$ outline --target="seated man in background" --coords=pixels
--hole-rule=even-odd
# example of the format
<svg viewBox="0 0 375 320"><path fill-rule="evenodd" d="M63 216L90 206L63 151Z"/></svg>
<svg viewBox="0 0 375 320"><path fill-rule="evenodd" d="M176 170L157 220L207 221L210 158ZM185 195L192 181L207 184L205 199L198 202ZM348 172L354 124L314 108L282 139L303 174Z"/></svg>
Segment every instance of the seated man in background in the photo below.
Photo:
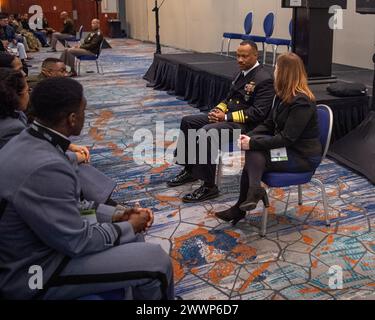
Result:
<svg viewBox="0 0 375 320"><path fill-rule="evenodd" d="M29 77L28 80L29 87L33 89L37 84L43 80L54 77L66 77L68 74L65 63L59 59L55 58L48 58L43 61L40 74L36 76Z"/></svg>
<svg viewBox="0 0 375 320"><path fill-rule="evenodd" d="M65 49L60 59L65 62L66 66L70 66L72 75L76 75L75 64L75 58L77 57L86 55L91 56L95 56L99 53L102 42L104 38L100 30L100 21L97 19L93 19L91 23L92 28L92 32L88 34L88 35L84 40L83 44L80 45L73 48Z"/></svg>
<svg viewBox="0 0 375 320"><path fill-rule="evenodd" d="M26 51L25 46L17 41L14 29L10 26L9 25L8 14L4 13L0 13L0 39L2 42L4 47L7 51L12 49L13 46L16 52L24 65L27 66L26 59L28 59L28 57Z"/></svg>
<svg viewBox="0 0 375 320"><path fill-rule="evenodd" d="M63 24L63 28L61 32L53 32L52 36L51 45L51 50L48 51L51 52L56 52L56 48L57 44L58 41L65 45L65 40L71 38L72 36L76 36L76 32L73 20L69 18L68 12L64 11L60 13L60 18L64 21Z"/></svg>
<svg viewBox="0 0 375 320"><path fill-rule="evenodd" d="M174 299L173 271L170 258L159 245L144 243L143 232L149 229L153 222L153 214L151 210L139 208L128 209L108 207L102 204L96 208L97 223L90 223L79 212L80 185L76 173L70 162L66 161L66 152L70 143L69 136L79 136L84 124L86 103L82 86L77 82L69 78L55 78L42 81L34 90L31 97L31 104L35 113L35 119L31 127L16 137L0 151L0 235L0 297L4 299L76 299L82 296L125 288L132 289L132 297L139 300L156 299ZM43 271L43 289L39 290L30 287L29 267L40 266ZM28 156L25 162L24 154Z"/></svg>
<svg viewBox="0 0 375 320"><path fill-rule="evenodd" d="M23 43L23 44L27 53L30 49L27 42L27 39L21 34L22 26L20 22L18 22L18 15L11 15L11 13L8 17L8 23L10 27L14 30L15 34L15 38L16 38L18 42Z"/></svg>
<svg viewBox="0 0 375 320"><path fill-rule="evenodd" d="M46 37L46 39L48 39L47 43L49 47L49 43L51 43L53 31L54 32L56 31L49 27L49 24L47 18L44 16L43 16L41 25L42 27L41 29L37 28L36 30L39 32L42 32ZM37 22L39 22L38 20Z"/></svg>
<svg viewBox="0 0 375 320"><path fill-rule="evenodd" d="M26 13L21 16L20 23L22 27L21 34L28 34L27 36L28 42L30 41L34 42L34 41L30 35L33 35L33 37L39 40L40 44L44 47L48 47L46 34L40 31L31 29L30 25L29 24L29 15Z"/></svg>
<svg viewBox="0 0 375 320"><path fill-rule="evenodd" d="M202 186L193 192L183 196L183 202L194 203L214 198L219 196L219 190L215 183L216 163L219 149L222 142L221 132L230 132L230 139L234 139L234 130L246 133L264 121L269 114L275 94L272 75L261 66L258 61L258 49L256 43L249 41L243 41L237 49L237 61L241 71L234 80L226 99L217 106L208 114L201 114L184 117L181 122L181 133L178 140L176 153L177 163L185 167L180 174L167 183L169 187L180 186L199 179L203 181ZM207 147L205 151L200 151L206 153L206 163L201 163L198 151L194 161L190 161L189 150L198 149L200 144L204 144L195 134L193 138L189 137L189 132L200 129L209 134L211 130L217 133L218 138L206 137Z"/></svg>

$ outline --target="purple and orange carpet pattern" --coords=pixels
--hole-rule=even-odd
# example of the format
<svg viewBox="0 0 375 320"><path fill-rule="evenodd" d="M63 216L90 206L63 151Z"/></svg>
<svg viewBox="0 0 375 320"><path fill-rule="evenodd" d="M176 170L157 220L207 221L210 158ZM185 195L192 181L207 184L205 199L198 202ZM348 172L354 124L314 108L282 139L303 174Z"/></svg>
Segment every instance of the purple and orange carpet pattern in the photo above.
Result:
<svg viewBox="0 0 375 320"><path fill-rule="evenodd" d="M324 183L328 192L331 227L325 226L321 197L318 189L311 185L303 186L304 204L299 208L297 188L270 190L271 205L267 236L261 239L257 231L261 220L262 207L258 208L235 227L215 219L212 212L228 207L237 200L239 188L239 175L226 168L219 198L196 205L184 205L180 199L183 194L197 187L197 183L172 189L166 186L166 182L180 171L179 167L167 164L157 165L139 165L134 162L133 152L137 145L132 138L138 129L150 129L153 133L157 122L163 121L165 130L178 129L181 118L199 111L170 95L146 87L143 76L153 61L154 46L133 40L111 40L112 49L104 50L100 60L105 74L87 73L96 70L95 64L88 62L82 63L82 75L77 79L83 84L88 102L85 126L82 135L76 142L91 147L92 164L117 182L118 186L113 199L131 204L140 202L142 206L152 208L155 213L155 223L147 235L147 241L160 244L170 255L174 266L176 294L188 299L375 299L375 187L364 178L329 160L325 161L317 171L317 175ZM341 268L343 277L343 290L332 289L332 268ZM171 145L172 141L167 141L162 145L155 146L155 157ZM46 52L36 56L34 64L46 57ZM163 48L163 53L179 53L173 48Z"/></svg>

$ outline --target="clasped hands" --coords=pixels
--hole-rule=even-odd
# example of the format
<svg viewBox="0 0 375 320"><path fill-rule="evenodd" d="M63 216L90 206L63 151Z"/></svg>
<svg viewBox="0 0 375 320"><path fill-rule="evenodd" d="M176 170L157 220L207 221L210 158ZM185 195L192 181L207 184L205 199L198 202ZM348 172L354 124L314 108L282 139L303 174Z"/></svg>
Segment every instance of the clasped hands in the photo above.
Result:
<svg viewBox="0 0 375 320"><path fill-rule="evenodd" d="M134 208L126 208L119 206L120 208L119 212L114 215L112 221L113 223L120 222L129 222L133 228L135 233L147 232L152 225L154 221L154 215L152 210L140 207L138 203Z"/></svg>
<svg viewBox="0 0 375 320"><path fill-rule="evenodd" d="M208 115L209 122L211 123L215 123L224 122L225 120L225 113L219 109L218 108L214 108Z"/></svg>
<svg viewBox="0 0 375 320"><path fill-rule="evenodd" d="M212 123L217 123L225 121L225 113L219 109L218 108L214 108L208 115L208 118L211 124ZM238 146L241 150L250 150L250 142L251 138L249 136L245 135L241 135L237 142Z"/></svg>
<svg viewBox="0 0 375 320"><path fill-rule="evenodd" d="M71 144L68 149L70 151L75 153L77 157L78 163L79 164L85 163L89 163L91 158L90 153L87 147L83 146L75 145L76 144Z"/></svg>

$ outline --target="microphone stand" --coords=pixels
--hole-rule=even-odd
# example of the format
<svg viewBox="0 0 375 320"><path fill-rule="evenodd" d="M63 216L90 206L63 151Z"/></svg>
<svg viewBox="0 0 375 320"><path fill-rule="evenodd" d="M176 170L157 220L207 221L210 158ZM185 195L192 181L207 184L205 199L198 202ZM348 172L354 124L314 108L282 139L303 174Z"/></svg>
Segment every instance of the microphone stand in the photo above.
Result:
<svg viewBox="0 0 375 320"><path fill-rule="evenodd" d="M158 2L159 1L155 0L155 5L152 11L153 12L155 12L156 30L156 54L161 54L160 34L160 32L159 13L160 9L164 3L165 0L163 0L163 1L160 6L158 6Z"/></svg>

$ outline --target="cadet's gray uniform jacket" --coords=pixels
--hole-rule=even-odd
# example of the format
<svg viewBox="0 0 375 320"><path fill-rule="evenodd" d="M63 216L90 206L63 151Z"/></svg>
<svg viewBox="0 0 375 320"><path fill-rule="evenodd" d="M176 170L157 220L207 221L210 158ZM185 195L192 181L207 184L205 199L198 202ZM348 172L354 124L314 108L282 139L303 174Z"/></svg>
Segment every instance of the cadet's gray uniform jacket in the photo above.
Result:
<svg viewBox="0 0 375 320"><path fill-rule="evenodd" d="M5 146L6 143L15 136L17 135L24 130L27 124L27 119L26 115L22 112L15 112L14 117L8 117L4 119L0 119L0 149Z"/></svg>
<svg viewBox="0 0 375 320"><path fill-rule="evenodd" d="M76 172L64 153L60 151L47 141L32 136L27 129L3 147L0 151L0 199L5 199L7 203L4 213L0 221L0 296L9 299L31 299L36 293L29 288L28 283L31 275L28 273L31 266L37 265L42 267L44 274L43 280L45 284L67 257L77 257L109 249L116 245L132 241L136 238L132 226L127 222L115 224L109 223L100 223L91 225L81 217L78 208L78 202L80 194L80 186ZM98 209L98 221L110 221L114 208L101 205Z"/></svg>
<svg viewBox="0 0 375 320"><path fill-rule="evenodd" d="M91 165L85 164L78 165L75 153L71 152L67 152L68 157L77 170L77 174L81 183L82 191L83 195L86 200L93 201L97 203L105 203L111 195L116 186L116 182L109 178ZM25 113L16 111L13 117L8 117L4 119L0 119L0 149L10 140L22 132L27 127L27 118Z"/></svg>

